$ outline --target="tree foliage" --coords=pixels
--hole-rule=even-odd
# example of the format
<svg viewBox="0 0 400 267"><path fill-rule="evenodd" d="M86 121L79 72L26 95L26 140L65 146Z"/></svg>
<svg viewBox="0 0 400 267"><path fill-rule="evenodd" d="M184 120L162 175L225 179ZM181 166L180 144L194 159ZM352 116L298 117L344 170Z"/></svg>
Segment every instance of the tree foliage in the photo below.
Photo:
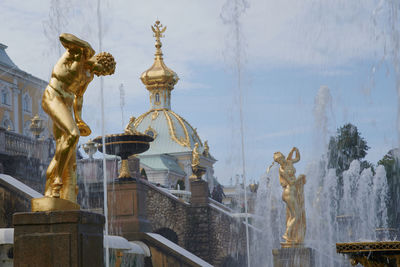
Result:
<svg viewBox="0 0 400 267"><path fill-rule="evenodd" d="M400 201L400 195L399 197L400 189L400 150L396 148L397 149L391 149L382 159L378 161L378 165L383 165L385 169L388 187L388 201L387 203L388 207L389 227L397 227L398 223L400 219L400 215L398 209L398 204Z"/></svg>
<svg viewBox="0 0 400 267"><path fill-rule="evenodd" d="M372 164L367 161L361 161L367 154L369 148L365 139L361 135L356 126L350 123L348 123L338 129L336 137L331 137L328 148L328 168L335 168L338 176L341 176L342 173L349 168L350 164L353 160L360 160L362 169L372 167Z"/></svg>

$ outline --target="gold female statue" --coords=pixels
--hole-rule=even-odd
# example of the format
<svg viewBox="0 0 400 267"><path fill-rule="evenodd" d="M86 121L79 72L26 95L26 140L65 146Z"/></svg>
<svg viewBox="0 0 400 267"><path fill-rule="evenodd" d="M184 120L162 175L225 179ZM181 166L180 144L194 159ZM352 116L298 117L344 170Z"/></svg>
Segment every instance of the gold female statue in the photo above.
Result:
<svg viewBox="0 0 400 267"><path fill-rule="evenodd" d="M300 159L300 154L298 148L294 147L285 159L284 155L280 152L274 152L274 161L280 164L279 175L280 183L283 188L282 200L287 204L286 215L286 231L282 237L287 241L281 245L284 247L289 247L301 245L304 240L306 229L306 223L304 201L304 185L306 181L305 175L299 175L297 179L295 175L296 171L293 164L298 162ZM296 154L294 158L292 153Z"/></svg>
<svg viewBox="0 0 400 267"><path fill-rule="evenodd" d="M116 64L111 54L103 52L96 55L90 44L82 40L71 34L63 33L59 38L66 50L54 67L52 73L49 83L45 90L42 100L42 106L44 111L49 115L53 122L53 132L56 143L56 149L55 154L46 172L46 178L45 197L64 199L76 203L77 190L76 181L76 146L80 136L86 136L90 135L91 131L88 125L82 120L81 116L83 96L89 84L93 79L95 75L110 75L114 73Z"/></svg>

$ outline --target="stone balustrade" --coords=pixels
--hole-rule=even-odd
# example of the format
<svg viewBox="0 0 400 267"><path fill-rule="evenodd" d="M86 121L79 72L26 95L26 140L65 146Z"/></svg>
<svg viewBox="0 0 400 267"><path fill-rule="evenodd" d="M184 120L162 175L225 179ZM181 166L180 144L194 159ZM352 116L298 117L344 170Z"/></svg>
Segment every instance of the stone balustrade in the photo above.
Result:
<svg viewBox="0 0 400 267"><path fill-rule="evenodd" d="M5 130L4 128L0 128L0 153L11 156L25 156L29 158L36 158L42 161L48 161L51 151L52 145L50 139L44 140L31 138L20 134Z"/></svg>
<svg viewBox="0 0 400 267"><path fill-rule="evenodd" d="M177 197L185 202L190 203L191 196L191 192L190 191L180 190L169 190L170 193Z"/></svg>

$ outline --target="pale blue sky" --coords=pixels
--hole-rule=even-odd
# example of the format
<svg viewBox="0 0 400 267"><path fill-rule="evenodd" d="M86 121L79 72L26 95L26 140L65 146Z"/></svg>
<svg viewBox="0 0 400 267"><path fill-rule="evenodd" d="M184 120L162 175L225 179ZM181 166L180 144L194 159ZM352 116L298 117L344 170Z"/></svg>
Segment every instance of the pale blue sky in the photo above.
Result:
<svg viewBox="0 0 400 267"><path fill-rule="evenodd" d="M375 163L391 148L397 146L396 120L397 116L397 98L394 75L389 53L384 47L391 47L388 22L386 14L390 1L361 0L349 1L297 0L267 1L248 1L249 6L240 18L242 51L244 56L243 73L246 163L249 179L257 179L271 162L273 153L278 150L286 154L294 145L300 148L303 159L297 170L301 173L309 161L322 151L321 144L316 141L319 133L315 132L313 110L315 97L321 85L329 86L332 97L332 105L328 115L328 132L333 134L338 127L348 122L355 124L371 147L367 159ZM232 39L233 24L223 24L219 14L229 14L229 9L222 10L226 0L214 1L117 1L104 1L103 20L105 28L103 46L116 57L117 68L116 75L105 78L107 133L121 132L121 118L118 87L123 82L126 93L125 123L131 115L137 116L149 109L148 92L139 80L139 75L153 63L154 41L150 27L158 17L168 28L162 41L165 63L179 75L180 80L172 94L172 109L197 128L201 138L209 141L211 152L218 161L215 165L215 174L223 183L227 183L232 175L241 172L236 80L234 74L235 43ZM49 42L44 35L43 25L48 18L50 1L41 0L23 1L2 0L0 4L0 15L5 22L0 29L1 42L9 46L7 52L20 68L47 81L57 55L54 42ZM68 21L61 28L61 32L70 32L88 40L97 51L98 44L97 32L96 1L91 0L80 1L69 1L69 12L63 12ZM85 95L85 106L83 116L94 132L93 136L100 135L99 98L98 82L93 82Z"/></svg>

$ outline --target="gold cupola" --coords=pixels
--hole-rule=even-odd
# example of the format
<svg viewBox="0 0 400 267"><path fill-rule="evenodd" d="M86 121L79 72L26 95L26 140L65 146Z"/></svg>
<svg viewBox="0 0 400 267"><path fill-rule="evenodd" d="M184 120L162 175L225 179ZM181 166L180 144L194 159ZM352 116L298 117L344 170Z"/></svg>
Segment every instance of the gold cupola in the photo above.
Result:
<svg viewBox="0 0 400 267"><path fill-rule="evenodd" d="M163 33L165 32L167 26L163 26L158 19L153 26L151 26L153 32L156 39L155 45L156 49L155 57L153 65L149 69L142 73L141 80L146 87L150 93L150 97L151 109L170 109L171 107L170 100L171 92L174 88L174 86L178 81L179 79L176 73L166 66L163 60L163 55L161 50L162 44L160 38L164 37Z"/></svg>

